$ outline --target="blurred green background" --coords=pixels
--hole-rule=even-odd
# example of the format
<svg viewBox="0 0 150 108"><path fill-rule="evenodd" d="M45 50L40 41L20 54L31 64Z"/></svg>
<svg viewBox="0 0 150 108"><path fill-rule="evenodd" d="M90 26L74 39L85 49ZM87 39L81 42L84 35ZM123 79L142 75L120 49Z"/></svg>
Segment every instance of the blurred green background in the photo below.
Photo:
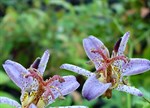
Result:
<svg viewBox="0 0 150 108"><path fill-rule="evenodd" d="M135 96L130 96L123 92L113 91L113 95L111 99L107 99L100 97L98 99L89 102L82 97L81 94L82 87L86 78L71 72L59 69L59 66L64 63L71 63L89 70L95 71L94 66L86 63L89 59L87 57L83 48L82 43L83 38L93 35L99 38L108 48L111 52L115 43L125 32L130 31L131 35L128 44L126 54L128 56L150 59L150 1L148 0L0 0L0 69L0 96L4 96L9 97L16 100L20 103L20 90L7 76L2 66L5 60L10 59L18 62L27 68L29 67L36 57L41 56L46 49L49 49L51 53L50 61L49 62L45 73L43 78L48 78L54 74L65 75L76 75L77 79L81 85L77 90L77 91L66 97L66 100L61 100L57 99L51 106L77 105L82 105L89 106L89 108L127 108L125 107L139 108L143 107L146 108L150 108L150 104L143 99ZM143 92L145 97L150 100L150 71L143 74L137 75L130 77L130 81L131 85L139 89ZM1 104L0 107L2 108L7 106Z"/></svg>

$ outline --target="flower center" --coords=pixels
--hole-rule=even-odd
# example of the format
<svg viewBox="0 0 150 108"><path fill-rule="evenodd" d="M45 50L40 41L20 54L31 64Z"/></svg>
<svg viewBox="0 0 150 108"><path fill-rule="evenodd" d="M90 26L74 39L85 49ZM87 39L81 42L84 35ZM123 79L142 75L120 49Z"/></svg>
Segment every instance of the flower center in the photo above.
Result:
<svg viewBox="0 0 150 108"><path fill-rule="evenodd" d="M123 62L127 63L128 62L127 58L124 56L117 56L110 58L105 55L102 50L91 50L92 53L97 53L104 59L99 61L103 62L102 63L102 66L98 68L100 69L97 70L97 72L105 72L105 71L108 67L110 65L116 61L119 60L125 61Z"/></svg>
<svg viewBox="0 0 150 108"><path fill-rule="evenodd" d="M120 75L121 77L120 72L120 71L119 67L114 65L114 62L120 60L126 63L128 62L127 58L124 56L115 56L111 58L105 55L103 51L99 49L100 50L91 50L92 53L96 53L100 55L102 58L103 59L99 61L103 64L96 70L97 73L96 74L98 79L101 79L101 75L103 77L103 81L101 82L106 83L112 83L112 87L107 90L104 95L105 96L108 98L111 98L111 90L117 87L120 81Z"/></svg>
<svg viewBox="0 0 150 108"><path fill-rule="evenodd" d="M112 68L112 72L111 79L112 87L109 89L113 89L117 87L120 81L121 74L120 73L120 69L119 68L115 66L111 66Z"/></svg>
<svg viewBox="0 0 150 108"><path fill-rule="evenodd" d="M51 85L54 81L58 80L61 83L65 81L63 78L58 75L54 75L51 79L50 77L49 79L44 81L42 77L39 73L37 69L33 68L29 68L29 70L27 70L31 73L27 75L25 75L25 78L31 77L33 78L33 82L35 82L32 84L37 83L38 88L35 91L31 90L29 94L26 90L24 95L22 101L23 104L25 104L24 107L24 108L28 108L28 106L32 103L33 103L38 106L40 106L37 104L41 104L41 103L45 105L48 101L49 97L51 97L53 101L55 98L55 97L51 89L52 88L57 90L61 95L62 97L62 94L59 89L59 88L56 87ZM25 103L25 98L27 100L31 99L29 100L31 101L26 101ZM31 89L33 89L32 87Z"/></svg>

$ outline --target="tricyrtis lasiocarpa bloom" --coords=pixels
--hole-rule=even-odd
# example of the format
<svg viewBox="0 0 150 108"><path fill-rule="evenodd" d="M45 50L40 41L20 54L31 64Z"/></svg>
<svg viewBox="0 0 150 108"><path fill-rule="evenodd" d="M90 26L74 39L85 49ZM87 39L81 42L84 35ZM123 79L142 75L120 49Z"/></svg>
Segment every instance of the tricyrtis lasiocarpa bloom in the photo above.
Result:
<svg viewBox="0 0 150 108"><path fill-rule="evenodd" d="M41 58L37 58L34 62L30 67L31 68L26 69L20 64L16 62L9 60L6 61L3 65L3 66L5 70L8 75L19 88L20 86L21 91L21 95L22 94L20 99L21 101L22 108L27 108L32 104L33 104L38 108L42 108L51 103L58 97L64 98L63 97L63 95L66 95L77 89L79 86L79 84L74 76L64 76L62 77L58 75L54 75L54 76L46 80L43 80L43 76L42 78L44 72L50 55L48 50L46 50Z"/></svg>
<svg viewBox="0 0 150 108"><path fill-rule="evenodd" d="M82 94L86 99L91 100L96 98L101 95L108 97L106 98L111 98L112 93L112 89L115 89L119 91L123 91L137 96L143 96L142 92L139 90L126 84L126 81L124 81L123 77L126 76L134 75L142 73L147 71L150 70L150 61L146 59L136 58L127 58L124 54L125 49L129 36L129 32L128 32L124 34L124 36L119 39L116 43L112 52L112 53L111 57L108 50L105 46L100 40L93 36L89 36L89 37L84 39L83 41L83 45L86 53L90 60L94 63L96 70L96 72L92 73L86 70L76 66L69 64L63 64L60 68L69 70L87 76L88 78L85 83L82 90Z"/></svg>

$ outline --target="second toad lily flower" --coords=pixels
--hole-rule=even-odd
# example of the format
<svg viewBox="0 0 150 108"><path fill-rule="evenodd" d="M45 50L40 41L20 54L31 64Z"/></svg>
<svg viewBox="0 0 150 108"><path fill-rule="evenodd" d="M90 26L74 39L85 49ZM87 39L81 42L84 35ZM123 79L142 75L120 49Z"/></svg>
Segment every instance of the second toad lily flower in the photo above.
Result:
<svg viewBox="0 0 150 108"><path fill-rule="evenodd" d="M96 71L95 73L92 73L86 70L76 66L69 64L64 64L59 68L65 69L84 75L88 77L88 78L83 87L82 94L86 99L91 100L96 98L99 96L103 95L107 97L107 98L111 98L112 93L112 89L119 90L117 91L122 91L138 96L143 96L142 92L139 90L133 87L127 85L124 80L123 77L126 76L134 75L142 73L147 71L150 70L150 61L146 59L134 58L129 59L124 55L124 51L129 37L129 32L128 32L124 34L124 36L119 39L115 45L111 57L109 56L109 52L107 48L105 46L100 40L93 36L89 36L89 37L84 39L83 41L83 45L86 53L87 55L90 59L95 65Z"/></svg>
<svg viewBox="0 0 150 108"><path fill-rule="evenodd" d="M42 108L55 101L56 98L59 97L63 98L63 95L66 95L77 89L79 87L79 83L77 82L75 77L70 75L71 76L67 76L61 77L58 75L54 75L53 77L46 80L43 79L43 74L45 70L48 60L50 55L48 49L47 52L46 50L41 58L37 58L33 64L31 65L29 69L25 69L22 65L16 62L9 60L7 60L3 66L5 70L8 75L18 87L20 87L22 93L20 100L21 100L22 108L32 108L30 107L34 105L38 108ZM14 102L15 104L12 105L19 105ZM7 99L5 100L8 100L8 104L9 104L9 100ZM6 102L7 104L7 101Z"/></svg>

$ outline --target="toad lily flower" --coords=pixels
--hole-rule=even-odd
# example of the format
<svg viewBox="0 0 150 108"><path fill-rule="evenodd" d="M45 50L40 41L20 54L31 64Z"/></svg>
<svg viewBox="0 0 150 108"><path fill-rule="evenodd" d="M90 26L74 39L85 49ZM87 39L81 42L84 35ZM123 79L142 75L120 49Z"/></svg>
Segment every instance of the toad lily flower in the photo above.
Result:
<svg viewBox="0 0 150 108"><path fill-rule="evenodd" d="M82 90L82 94L86 99L91 100L97 98L97 97L102 95L108 97L106 98L111 98L113 88L114 89L119 91L123 91L137 96L143 96L142 92L139 90L133 87L127 85L124 80L123 77L126 76L134 75L142 73L147 71L150 70L150 61L146 59L134 58L128 59L124 54L125 47L129 37L129 32L128 32L124 34L124 36L119 39L115 45L111 57L109 56L109 52L107 48L105 46L100 40L93 36L89 36L89 37L84 39L83 41L83 45L86 53L90 60L94 63L96 69L96 73L92 73L86 70L76 66L69 64L63 64L60 68L68 70L87 76L88 78L85 83Z"/></svg>
<svg viewBox="0 0 150 108"><path fill-rule="evenodd" d="M3 66L5 70L8 75L12 80L21 90L22 95L21 96L20 101L21 99L21 104L22 108L31 108L35 106L38 108L42 108L55 101L56 98L59 97L63 98L63 95L66 95L70 93L78 88L79 84L74 76L67 76L61 77L58 75L54 75L53 77L46 80L42 79L44 78L42 77L44 72L50 55L48 50L46 50L41 58L37 58L34 62L30 67L29 69L25 69L22 65L16 62L9 60L6 61L3 65ZM2 103L7 103L17 107L20 105L16 102L11 100L12 99L3 98L3 100L1 96L0 101ZM2 101L5 100L7 101Z"/></svg>

